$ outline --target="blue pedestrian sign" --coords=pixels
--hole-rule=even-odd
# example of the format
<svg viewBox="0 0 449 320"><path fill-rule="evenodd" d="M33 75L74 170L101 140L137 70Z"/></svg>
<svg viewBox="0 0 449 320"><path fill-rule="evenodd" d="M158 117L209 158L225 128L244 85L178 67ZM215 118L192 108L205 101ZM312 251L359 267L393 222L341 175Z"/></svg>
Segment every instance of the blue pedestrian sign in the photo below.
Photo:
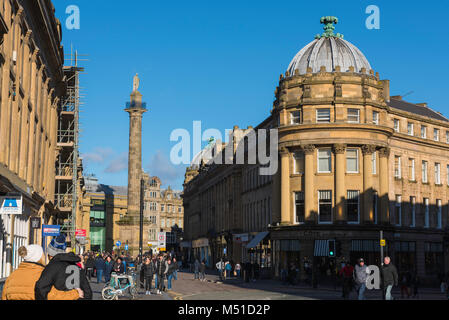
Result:
<svg viewBox="0 0 449 320"><path fill-rule="evenodd" d="M122 241L117 241L116 244L117 247L120 247L122 243L120 242Z"/></svg>
<svg viewBox="0 0 449 320"><path fill-rule="evenodd" d="M128 245L126 243L125 248L125 250L128 251Z"/></svg>

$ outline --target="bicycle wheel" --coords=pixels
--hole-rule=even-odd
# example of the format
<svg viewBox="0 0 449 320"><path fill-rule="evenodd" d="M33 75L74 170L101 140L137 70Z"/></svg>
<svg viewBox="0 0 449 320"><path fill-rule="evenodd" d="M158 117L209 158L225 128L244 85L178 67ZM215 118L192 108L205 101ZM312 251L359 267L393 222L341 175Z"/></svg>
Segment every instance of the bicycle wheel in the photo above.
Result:
<svg viewBox="0 0 449 320"><path fill-rule="evenodd" d="M104 288L103 288L102 292L102 296L104 300L118 300L117 294L115 292L114 288L108 286Z"/></svg>
<svg viewBox="0 0 449 320"><path fill-rule="evenodd" d="M138 292L136 287L133 286L129 288L130 294L133 300L137 298Z"/></svg>

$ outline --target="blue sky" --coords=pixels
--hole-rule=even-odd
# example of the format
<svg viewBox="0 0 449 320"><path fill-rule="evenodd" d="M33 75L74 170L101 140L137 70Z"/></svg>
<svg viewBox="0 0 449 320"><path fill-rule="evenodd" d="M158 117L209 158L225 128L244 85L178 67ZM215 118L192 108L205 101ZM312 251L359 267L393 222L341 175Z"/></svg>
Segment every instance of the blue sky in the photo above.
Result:
<svg viewBox="0 0 449 320"><path fill-rule="evenodd" d="M279 77L287 68L291 60L300 49L313 40L315 35L323 31L319 21L321 16L333 15L339 18L335 32L340 32L363 52L381 78L391 80L391 95L403 95L413 90L405 99L414 102L428 102L430 107L449 117L449 108L447 99L449 67L449 33L446 16L449 6L447 1L327 1L169 1L128 1L56 0L55 4L57 16L63 24L63 41L66 53L70 52L71 43L82 54L88 54L89 61L83 62L87 72L81 79L86 97L81 119L81 151L85 160L85 173L95 173L103 184L127 185L128 114L123 110L132 90L132 77L138 72L141 80L139 89L150 110L143 117L143 168L151 174L160 176L165 186L170 185L176 189L182 189L185 166L174 166L169 161L170 150L175 143L168 140L173 129L184 128L192 132L192 121L202 120L202 129L217 128L223 133L235 125L245 128L249 125L256 125L269 115ZM68 5L76 5L80 8L81 26L79 30L69 30L64 26L68 16L65 12ZM380 10L380 30L368 30L364 24L368 16L365 12L367 5L377 5Z"/></svg>

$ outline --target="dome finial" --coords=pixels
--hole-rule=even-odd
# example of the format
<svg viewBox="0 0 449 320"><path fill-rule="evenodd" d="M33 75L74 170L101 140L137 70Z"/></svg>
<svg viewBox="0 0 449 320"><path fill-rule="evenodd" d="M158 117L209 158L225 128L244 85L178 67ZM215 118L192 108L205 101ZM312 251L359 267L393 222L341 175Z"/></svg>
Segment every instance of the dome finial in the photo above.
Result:
<svg viewBox="0 0 449 320"><path fill-rule="evenodd" d="M324 28L325 32L320 36L320 38L324 37L328 38L330 37L334 37L343 38L343 35L339 34L340 33L334 34L334 32L335 28L333 24L337 24L338 22L338 18L333 16L325 16L320 19L320 23L325 25Z"/></svg>

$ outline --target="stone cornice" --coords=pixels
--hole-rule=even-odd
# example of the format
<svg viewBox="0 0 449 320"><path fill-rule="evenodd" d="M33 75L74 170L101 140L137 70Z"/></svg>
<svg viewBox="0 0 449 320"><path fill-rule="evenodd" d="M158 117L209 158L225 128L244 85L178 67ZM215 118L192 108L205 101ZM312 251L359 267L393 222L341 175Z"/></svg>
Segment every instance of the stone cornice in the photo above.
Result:
<svg viewBox="0 0 449 320"><path fill-rule="evenodd" d="M360 124L338 123L331 123L321 124L314 123L310 124L303 124L283 126L279 127L279 134L286 134L294 132L309 131L335 130L357 130L374 132L383 134L389 137L393 135L394 130L388 127L371 124Z"/></svg>

